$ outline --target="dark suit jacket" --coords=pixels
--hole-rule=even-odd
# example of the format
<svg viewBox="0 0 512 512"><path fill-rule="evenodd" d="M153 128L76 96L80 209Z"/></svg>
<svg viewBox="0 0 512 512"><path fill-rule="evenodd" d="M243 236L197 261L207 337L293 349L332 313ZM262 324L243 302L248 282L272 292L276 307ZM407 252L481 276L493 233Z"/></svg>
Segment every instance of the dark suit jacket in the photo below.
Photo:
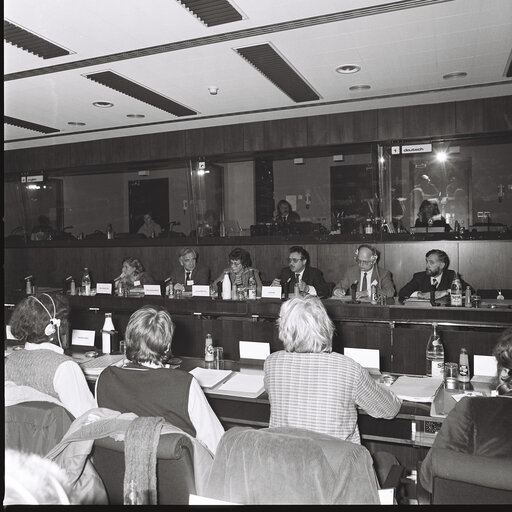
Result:
<svg viewBox="0 0 512 512"><path fill-rule="evenodd" d="M210 269L206 267L197 265L194 269L191 274L191 278L194 282L195 285L210 285ZM185 291L192 291L192 287L186 285L185 280L185 271L184 267L180 267L173 270L171 277L173 280L174 284L183 284L185 287Z"/></svg>
<svg viewBox="0 0 512 512"><path fill-rule="evenodd" d="M372 269L371 276L367 276L372 283L375 279L378 283L377 286L386 297L393 297L395 294L395 289L391 274L387 269L375 266ZM350 288L351 284L360 280L360 273L361 271L358 265L353 265L347 269L341 281L336 285L335 289L343 289L346 291ZM358 284L358 289L360 288L360 284Z"/></svg>
<svg viewBox="0 0 512 512"><path fill-rule="evenodd" d="M323 276L323 273L318 268L306 266L303 273L302 280L307 284L315 287L318 297L325 298L330 296L330 288ZM286 283L289 278L291 279L289 283L289 293L292 294L296 280L295 275L290 269L289 267L284 267L281 271L280 277L282 286Z"/></svg>
<svg viewBox="0 0 512 512"><path fill-rule="evenodd" d="M399 301L411 296L411 294L417 291L422 292L430 292L431 284L431 278L423 271L414 274L412 279L403 287L399 290ZM437 286L437 290L449 290L452 282L455 276L455 271L451 270L444 270L441 281ZM471 286L461 278L461 282L463 294L466 287ZM474 292L473 287L470 287L473 294Z"/></svg>

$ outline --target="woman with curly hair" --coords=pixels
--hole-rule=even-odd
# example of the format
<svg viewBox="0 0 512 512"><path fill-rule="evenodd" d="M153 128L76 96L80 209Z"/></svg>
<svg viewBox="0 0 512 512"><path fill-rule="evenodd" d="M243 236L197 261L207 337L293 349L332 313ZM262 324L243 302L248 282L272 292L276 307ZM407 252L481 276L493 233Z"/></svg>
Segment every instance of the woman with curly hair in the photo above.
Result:
<svg viewBox="0 0 512 512"><path fill-rule="evenodd" d="M122 260L122 272L115 280L115 288L117 289L120 282L124 288L129 290L135 287L142 287L146 284L154 284L154 279L150 274L146 272L142 262L137 258L129 256Z"/></svg>

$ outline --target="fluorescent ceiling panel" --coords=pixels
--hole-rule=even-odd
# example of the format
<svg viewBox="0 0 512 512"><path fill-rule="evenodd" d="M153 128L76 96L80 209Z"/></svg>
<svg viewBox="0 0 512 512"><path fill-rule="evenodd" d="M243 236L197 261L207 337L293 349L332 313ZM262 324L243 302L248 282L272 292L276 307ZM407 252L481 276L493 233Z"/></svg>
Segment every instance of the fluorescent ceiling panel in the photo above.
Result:
<svg viewBox="0 0 512 512"><path fill-rule="evenodd" d="M4 123L10 125L27 129L47 134L48 133L55 133L60 131L60 130L42 125L11 117L4 115Z"/></svg>

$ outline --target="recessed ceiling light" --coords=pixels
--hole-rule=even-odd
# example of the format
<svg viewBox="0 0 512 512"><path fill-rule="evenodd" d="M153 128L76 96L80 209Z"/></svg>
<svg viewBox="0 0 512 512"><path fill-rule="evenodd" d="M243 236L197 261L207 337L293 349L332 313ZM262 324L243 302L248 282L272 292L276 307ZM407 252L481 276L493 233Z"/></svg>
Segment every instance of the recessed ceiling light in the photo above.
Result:
<svg viewBox="0 0 512 512"><path fill-rule="evenodd" d="M68 125L75 126L84 126L87 124L83 122L79 122L71 121L67 123Z"/></svg>
<svg viewBox="0 0 512 512"><path fill-rule="evenodd" d="M211 96L212 95L217 95L219 88L216 86L210 86L209 85L208 90Z"/></svg>
<svg viewBox="0 0 512 512"><path fill-rule="evenodd" d="M125 117L132 118L143 118L146 116L142 114L127 114L127 116Z"/></svg>
<svg viewBox="0 0 512 512"><path fill-rule="evenodd" d="M454 72L450 73L443 75L443 79L447 80L451 79L462 78L467 76L467 73L465 72Z"/></svg>
<svg viewBox="0 0 512 512"><path fill-rule="evenodd" d="M344 65L338 66L335 70L336 72L342 74L349 74L358 72L361 68L360 66L352 64L346 64L348 65Z"/></svg>
<svg viewBox="0 0 512 512"><path fill-rule="evenodd" d="M93 104L95 107L102 108L109 108L114 106L113 103L105 101L95 101L97 102L93 102Z"/></svg>
<svg viewBox="0 0 512 512"><path fill-rule="evenodd" d="M357 91L368 90L372 87L369 85L356 85L349 87L349 90L352 91Z"/></svg>

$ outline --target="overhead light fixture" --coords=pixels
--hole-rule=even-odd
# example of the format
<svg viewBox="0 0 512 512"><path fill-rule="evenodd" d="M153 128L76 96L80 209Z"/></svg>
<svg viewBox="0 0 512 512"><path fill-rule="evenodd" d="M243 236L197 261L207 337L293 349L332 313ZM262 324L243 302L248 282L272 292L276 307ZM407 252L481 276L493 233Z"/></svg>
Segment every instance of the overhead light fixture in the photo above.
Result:
<svg viewBox="0 0 512 512"><path fill-rule="evenodd" d="M85 126L86 124L87 123L74 121L70 121L66 124L73 126Z"/></svg>
<svg viewBox="0 0 512 512"><path fill-rule="evenodd" d="M143 114L127 114L126 117L131 118L145 118L145 115Z"/></svg>
<svg viewBox="0 0 512 512"><path fill-rule="evenodd" d="M114 104L110 102L104 101L95 101L94 103L93 101L93 106L100 108L110 108L114 106Z"/></svg>
<svg viewBox="0 0 512 512"><path fill-rule="evenodd" d="M467 73L465 72L454 72L450 73L443 75L443 79L448 80L460 78L463 78L467 76Z"/></svg>
<svg viewBox="0 0 512 512"><path fill-rule="evenodd" d="M217 95L219 88L215 86L210 86L209 85L208 90L211 96L212 95Z"/></svg>
<svg viewBox="0 0 512 512"><path fill-rule="evenodd" d="M342 65L338 66L335 70L337 73L344 74L350 74L355 73L361 70L361 67L357 65L351 64L345 64L347 65Z"/></svg>
<svg viewBox="0 0 512 512"><path fill-rule="evenodd" d="M372 89L370 85L362 84L364 85L356 85L349 87L349 90L352 91L360 91Z"/></svg>
<svg viewBox="0 0 512 512"><path fill-rule="evenodd" d="M337 162L345 160L344 159L344 158L343 154L339 154L337 155L333 155L333 161Z"/></svg>

